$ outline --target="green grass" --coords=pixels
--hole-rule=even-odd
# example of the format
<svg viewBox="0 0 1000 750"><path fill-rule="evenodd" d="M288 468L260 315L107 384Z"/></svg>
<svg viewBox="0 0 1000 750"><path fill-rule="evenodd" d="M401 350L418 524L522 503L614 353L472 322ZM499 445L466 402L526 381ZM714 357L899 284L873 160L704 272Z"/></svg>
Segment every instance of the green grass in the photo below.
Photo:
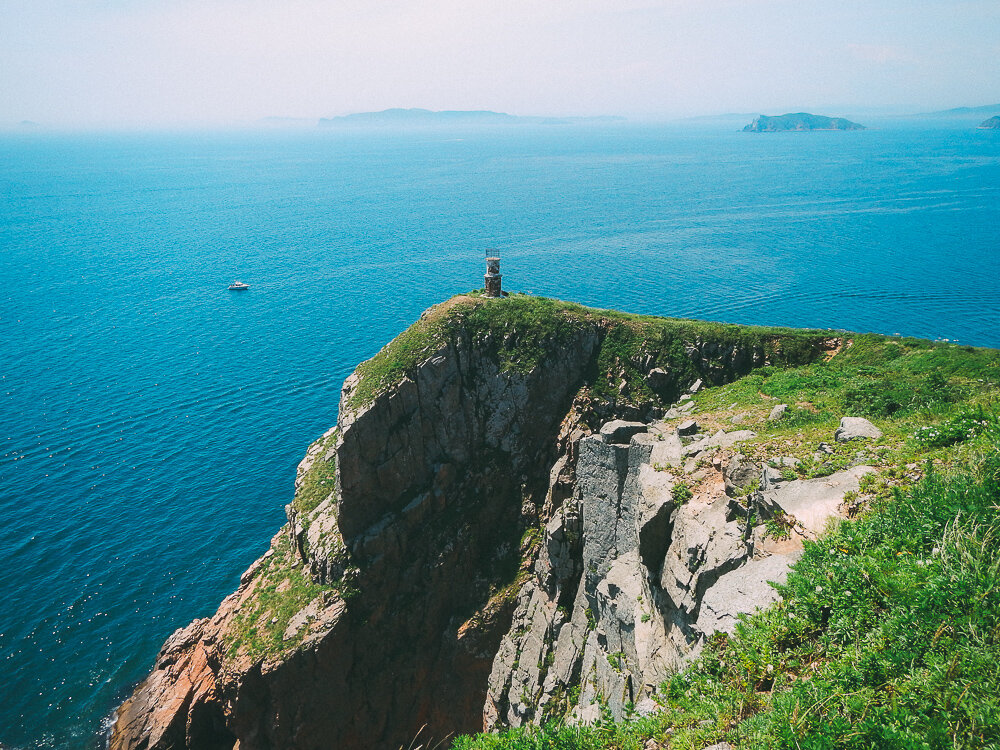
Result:
<svg viewBox="0 0 1000 750"><path fill-rule="evenodd" d="M324 460L323 456L336 442L337 432L333 431L329 435L322 439L317 458L307 472L302 476L295 493L292 503L299 516L303 528L307 528L307 516L324 500L334 491L336 484L336 456L332 454L329 459Z"/></svg>
<svg viewBox="0 0 1000 750"><path fill-rule="evenodd" d="M253 584L254 588L252 595L242 602L230 627L225 636L226 655L231 659L241 656L252 661L276 657L294 650L304 638L304 628L288 640L284 640L284 634L292 617L317 597L326 592L339 592L338 587L321 585L312 581L304 565L297 564L286 534L280 534L272 544L272 554L264 560Z"/></svg>
<svg viewBox="0 0 1000 750"><path fill-rule="evenodd" d="M778 328L738 326L702 321L644 316L585 307L574 303L513 293L504 299L489 299L474 295L459 296L426 312L421 318L369 360L357 367L358 381L347 403L354 409L369 405L377 396L409 374L431 354L462 336L495 357L502 371L528 373L588 329L599 333L600 345L590 383L595 397L609 399L623 397L635 404L653 398L638 365L647 356L653 357L654 367L666 367L684 387L700 375L686 353L685 345L711 341L722 352L731 347L760 347L771 360L781 365L802 364L819 358L818 342L831 336L828 332ZM725 365L720 354L717 358L720 365Z"/></svg>

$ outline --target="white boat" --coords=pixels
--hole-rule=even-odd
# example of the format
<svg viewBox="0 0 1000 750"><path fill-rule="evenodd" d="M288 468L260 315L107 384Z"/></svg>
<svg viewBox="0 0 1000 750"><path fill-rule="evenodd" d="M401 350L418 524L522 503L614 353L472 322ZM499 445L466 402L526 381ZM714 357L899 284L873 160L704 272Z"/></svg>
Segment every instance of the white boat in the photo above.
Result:
<svg viewBox="0 0 1000 750"><path fill-rule="evenodd" d="M237 280L230 284L228 288L231 291L238 291L249 290L249 285L243 282Z"/></svg>

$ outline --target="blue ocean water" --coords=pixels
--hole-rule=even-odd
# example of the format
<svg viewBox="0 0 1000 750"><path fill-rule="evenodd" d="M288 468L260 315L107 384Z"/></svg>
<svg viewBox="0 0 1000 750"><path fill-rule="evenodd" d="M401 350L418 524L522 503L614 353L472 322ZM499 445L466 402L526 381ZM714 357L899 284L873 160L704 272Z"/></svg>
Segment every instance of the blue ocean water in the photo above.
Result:
<svg viewBox="0 0 1000 750"><path fill-rule="evenodd" d="M437 300L482 285L484 250L500 250L506 288L638 312L749 323L873 330L1000 347L1000 132L894 121L867 131L751 135L709 126L532 127L469 131L6 136L0 140L0 708L0 746L93 747L109 711L146 672L166 635L194 618L209 615L283 522L283 505L291 499L294 469L308 443L335 422L340 384L350 371ZM225 290L235 277L253 285L245 294Z"/></svg>

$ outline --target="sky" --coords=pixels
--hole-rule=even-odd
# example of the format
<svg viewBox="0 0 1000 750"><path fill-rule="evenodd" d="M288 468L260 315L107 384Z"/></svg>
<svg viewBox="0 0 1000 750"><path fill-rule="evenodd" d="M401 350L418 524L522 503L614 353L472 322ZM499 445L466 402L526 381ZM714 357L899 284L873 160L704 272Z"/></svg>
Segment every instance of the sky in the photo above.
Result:
<svg viewBox="0 0 1000 750"><path fill-rule="evenodd" d="M710 114L803 111L846 115L856 111L915 112L1000 102L1000 0L404 0L0 0L0 125L29 121L57 127L154 127L245 124L267 117L314 118L396 107L440 109L488 109L522 115L623 115L634 118L668 118Z"/></svg>

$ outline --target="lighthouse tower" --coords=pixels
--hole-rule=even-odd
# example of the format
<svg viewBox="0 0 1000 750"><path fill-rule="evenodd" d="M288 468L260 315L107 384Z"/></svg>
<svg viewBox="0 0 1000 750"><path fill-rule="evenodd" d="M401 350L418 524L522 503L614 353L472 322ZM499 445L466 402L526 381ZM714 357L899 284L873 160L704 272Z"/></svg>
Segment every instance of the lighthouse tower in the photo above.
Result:
<svg viewBox="0 0 1000 750"><path fill-rule="evenodd" d="M502 297L501 285L500 262L500 257L486 257L487 271L484 278L485 282L485 292L487 297Z"/></svg>

